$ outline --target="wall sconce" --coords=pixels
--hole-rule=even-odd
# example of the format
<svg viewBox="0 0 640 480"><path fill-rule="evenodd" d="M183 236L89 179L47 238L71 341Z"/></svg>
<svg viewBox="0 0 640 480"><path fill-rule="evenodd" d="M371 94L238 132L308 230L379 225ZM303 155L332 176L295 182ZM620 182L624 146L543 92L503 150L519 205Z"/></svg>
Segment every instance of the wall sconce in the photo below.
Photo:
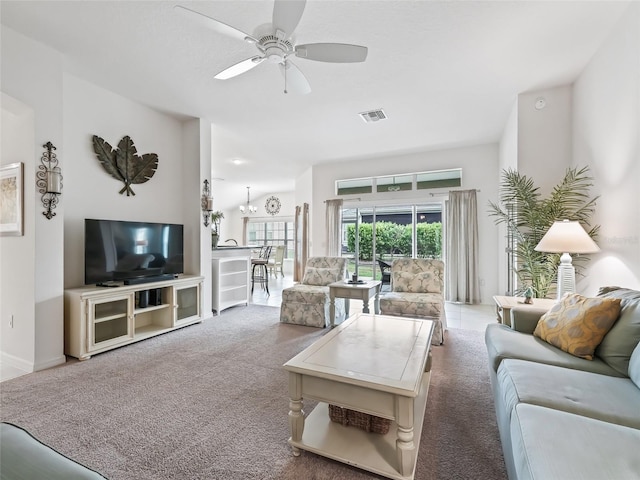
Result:
<svg viewBox="0 0 640 480"><path fill-rule="evenodd" d="M201 200L201 204L203 219L203 223L205 227L209 226L210 224L211 213L213 209L213 199L211 196L211 191L209 181L205 179L203 182L203 188Z"/></svg>
<svg viewBox="0 0 640 480"><path fill-rule="evenodd" d="M43 214L48 220L57 214L51 211L57 206L62 188L62 179L61 170L58 166L58 160L56 155L53 151L57 149L50 141L42 146L47 149L43 154L41 158L42 165L39 166L36 175L36 184L41 194L42 203L46 210Z"/></svg>

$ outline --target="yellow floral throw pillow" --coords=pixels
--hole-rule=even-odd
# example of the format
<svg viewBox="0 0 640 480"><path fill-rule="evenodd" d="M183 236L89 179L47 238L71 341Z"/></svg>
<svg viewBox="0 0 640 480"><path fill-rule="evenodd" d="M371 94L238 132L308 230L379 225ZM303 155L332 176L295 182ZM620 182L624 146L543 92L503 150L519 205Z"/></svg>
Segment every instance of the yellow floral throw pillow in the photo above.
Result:
<svg viewBox="0 0 640 480"><path fill-rule="evenodd" d="M554 346L568 353L592 361L595 349L599 344L618 318L620 310L620 299L602 298L589 298L576 294L566 294L563 298L541 317L533 334Z"/></svg>

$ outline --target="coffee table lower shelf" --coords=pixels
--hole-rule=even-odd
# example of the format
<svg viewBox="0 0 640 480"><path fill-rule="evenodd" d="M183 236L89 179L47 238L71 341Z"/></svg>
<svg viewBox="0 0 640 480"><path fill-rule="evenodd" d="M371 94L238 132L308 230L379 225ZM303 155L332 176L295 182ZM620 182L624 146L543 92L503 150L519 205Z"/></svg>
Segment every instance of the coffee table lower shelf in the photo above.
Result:
<svg viewBox="0 0 640 480"><path fill-rule="evenodd" d="M289 444L300 449L311 452L390 478L400 480L413 480L415 472L425 413L430 377L430 372L424 372L418 397L414 400L414 441L416 452L414 465L410 475L404 476L399 473L396 448L397 432L397 425L395 421L391 423L388 433L384 435L367 432L358 428L345 426L331 421L329 417L328 404L321 401L305 419L302 441L296 443L289 438Z"/></svg>

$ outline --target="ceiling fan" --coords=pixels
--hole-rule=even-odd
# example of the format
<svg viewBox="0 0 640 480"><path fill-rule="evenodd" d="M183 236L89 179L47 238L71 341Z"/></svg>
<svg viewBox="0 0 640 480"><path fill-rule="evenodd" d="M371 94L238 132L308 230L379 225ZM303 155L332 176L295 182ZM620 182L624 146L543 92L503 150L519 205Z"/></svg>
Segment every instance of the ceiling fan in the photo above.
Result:
<svg viewBox="0 0 640 480"><path fill-rule="evenodd" d="M214 78L224 80L232 78L248 71L265 61L278 65L285 79L285 94L288 85L292 91L301 94L310 93L311 89L308 81L298 67L289 58L294 57L323 62L342 63L362 62L366 59L368 51L367 47L356 45L337 43L316 43L296 45L293 40L292 35L302 16L307 0L275 0L271 24L256 28L254 35L250 35L234 27L196 11L180 5L175 6L176 10L193 20L217 32L256 45L258 54L234 64L218 73Z"/></svg>

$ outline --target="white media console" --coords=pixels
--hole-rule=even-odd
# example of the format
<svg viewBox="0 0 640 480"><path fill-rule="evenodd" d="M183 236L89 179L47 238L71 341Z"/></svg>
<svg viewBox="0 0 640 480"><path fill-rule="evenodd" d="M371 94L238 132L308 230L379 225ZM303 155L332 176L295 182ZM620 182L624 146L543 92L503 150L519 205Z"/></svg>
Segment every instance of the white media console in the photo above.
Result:
<svg viewBox="0 0 640 480"><path fill-rule="evenodd" d="M181 275L180 277L161 281L113 287L105 287L89 286L65 290L65 354L84 360L96 354L189 325L202 322L202 292L203 276Z"/></svg>

